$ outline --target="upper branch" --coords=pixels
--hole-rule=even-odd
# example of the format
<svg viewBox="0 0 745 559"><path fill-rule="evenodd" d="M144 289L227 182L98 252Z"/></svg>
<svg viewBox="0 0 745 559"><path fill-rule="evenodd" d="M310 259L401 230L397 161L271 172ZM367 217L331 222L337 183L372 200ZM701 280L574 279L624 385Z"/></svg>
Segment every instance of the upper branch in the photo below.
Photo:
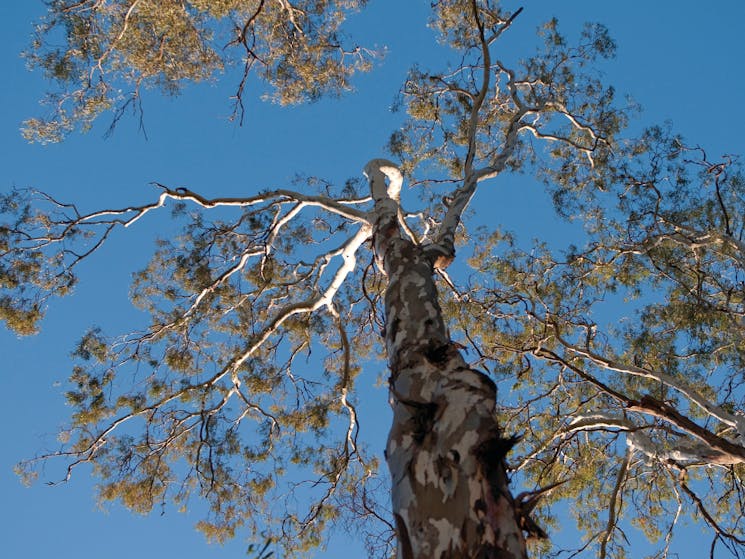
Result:
<svg viewBox="0 0 745 559"><path fill-rule="evenodd" d="M167 201L192 202L205 209L224 207L255 208L253 212L270 212L284 205L292 205L293 209L273 225L266 238L246 245L236 264L221 274L222 283L243 269L250 257L269 253L268 247L273 243L280 228L306 208L319 208L342 219L361 224L363 229L370 227L368 213L352 206L365 202L365 199L333 199L326 196L305 194L283 189L268 191L251 197L207 198L184 188L172 189L158 184L163 191L153 203L82 213L74 205L63 203L46 194L33 191L15 191L0 200L3 214L9 219L4 223L0 223L0 272L8 277L3 288L15 291L13 296L0 296L0 314L16 332L25 334L34 332L37 324L43 315L44 302L53 295L67 295L76 281L75 269L80 262L99 250L117 227L129 228L149 213L165 206ZM194 302L192 312L210 291L203 292Z"/></svg>
<svg viewBox="0 0 745 559"><path fill-rule="evenodd" d="M235 355L228 367L224 370L223 374L230 372L234 375L246 360L250 358L285 321L297 314L307 314L323 307L328 306L332 315L335 311L333 307L333 298L356 266L356 253L360 246L371 237L371 226L363 225L354 236L346 240L340 250L342 261L331 279L330 283L324 290L305 299L284 306L274 314L262 331L255 336L244 348Z"/></svg>

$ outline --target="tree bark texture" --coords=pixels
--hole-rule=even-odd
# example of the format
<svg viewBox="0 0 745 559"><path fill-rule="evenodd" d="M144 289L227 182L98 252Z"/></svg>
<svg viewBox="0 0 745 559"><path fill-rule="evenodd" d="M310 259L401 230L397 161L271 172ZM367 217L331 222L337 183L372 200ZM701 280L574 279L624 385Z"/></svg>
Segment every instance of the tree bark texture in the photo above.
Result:
<svg viewBox="0 0 745 559"><path fill-rule="evenodd" d="M375 203L373 230L374 251L388 281L385 296L385 341L391 375L389 381L393 420L386 450L386 457L392 478L392 502L397 531L399 559L524 558L526 553L518 508L509 490L504 457L514 441L503 437L495 416L496 386L488 376L470 367L451 340L443 319L433 275L437 251L403 237L399 222L398 194L401 184L401 174L394 164L384 160L372 160L365 169Z"/></svg>

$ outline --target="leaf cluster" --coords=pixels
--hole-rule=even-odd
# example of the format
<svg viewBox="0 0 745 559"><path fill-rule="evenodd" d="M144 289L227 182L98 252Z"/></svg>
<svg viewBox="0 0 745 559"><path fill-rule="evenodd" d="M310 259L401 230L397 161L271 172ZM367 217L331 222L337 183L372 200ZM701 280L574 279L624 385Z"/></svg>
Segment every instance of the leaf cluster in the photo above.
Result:
<svg viewBox="0 0 745 559"><path fill-rule="evenodd" d="M361 493L366 482L376 487L377 465L358 444L355 387L363 359L380 353L370 307L380 294L373 278L365 279L360 268L351 269L349 282L334 286L333 275L344 269L349 231L356 224L330 213L308 208L284 194L236 208L189 211L181 202L174 209L174 217L182 226L181 235L159 241L149 265L134 275L131 299L150 316L150 323L124 337L111 338L97 328L87 332L76 346L66 399L72 410L71 423L64 429L62 450L25 462L19 469L31 475L39 459L62 458L68 463L66 479L80 463L93 463L101 501L116 501L143 515L170 502L182 508L197 493L209 503L209 516L197 525L211 540L222 541L243 528L254 541L282 541L285 554L300 553L322 544L328 527L346 515L371 516L361 504L347 496ZM71 206L52 205L45 213L7 200L7 210L19 217L2 232L13 236L1 261L12 274L26 273L39 292L53 271L70 278L81 254L90 254L114 226L133 222L119 214L142 214L142 208L81 215ZM2 286L7 293L22 293L21 283L10 284L12 278ZM38 269L23 272L22 261L38 259ZM75 227L91 227L89 236L71 234ZM339 190L354 195L351 182ZM352 239L360 243L367 236L356 233ZM365 295L357 286L368 283ZM8 295L17 305L24 300ZM40 219L47 227L38 231Z"/></svg>
<svg viewBox="0 0 745 559"><path fill-rule="evenodd" d="M455 322L453 329L465 332L482 364L493 372L500 386L501 416L507 429L524 435L512 464L518 478L534 488L565 482L543 500L546 505L566 499L583 503L576 525L585 533L584 546L604 555L623 556L631 523L666 553L683 511L707 522L716 541L734 551L742 546L742 500L745 489L740 456L724 458L716 436L742 446L742 410L745 406L743 311L745 183L737 159L729 155L713 161L701 148L689 147L665 127L652 127L635 140L620 145L602 171L603 189L593 182L561 181L562 171L551 171L561 210L570 205L581 210L564 213L585 224L585 243L562 251L541 243L525 248L509 232L484 232L470 261L476 272L459 299L446 307Z"/></svg>
<svg viewBox="0 0 745 559"><path fill-rule="evenodd" d="M495 45L502 35L511 33L512 21L519 21L519 11L509 14L492 1L453 0L436 3L431 25L440 32L441 38L458 53L459 58L445 68L433 69L413 68L401 90L400 106L406 108L408 118L406 125L392 135L388 149L403 162L403 169L411 173L421 165L424 175L442 174L443 178L467 179L470 173L493 176L506 167L517 170L543 156L563 157L577 167L590 169L607 159L616 134L625 126L627 109L618 106L613 88L604 85L595 67L596 61L614 56L616 46L604 26L587 24L574 42L560 34L557 20L552 20L538 31L544 45L531 57L512 61L500 59Z"/></svg>
<svg viewBox="0 0 745 559"><path fill-rule="evenodd" d="M260 78L268 85L267 97L284 105L317 99L324 94L337 95L350 88L350 78L355 71L369 69L371 53L357 46L351 46L340 28L348 15L364 6L366 0L222 0L213 2L201 0L54 0L49 2L47 15L37 26L33 42L25 54L29 67L41 70L55 88L49 91L43 103L50 108L47 115L26 120L23 134L30 141L55 142L77 127L86 131L100 114L111 110L113 127L128 108L141 110L142 90L154 88L168 95L177 95L186 84L214 79L220 73L238 68L234 115L242 120L244 91L249 84L249 75L256 66Z"/></svg>

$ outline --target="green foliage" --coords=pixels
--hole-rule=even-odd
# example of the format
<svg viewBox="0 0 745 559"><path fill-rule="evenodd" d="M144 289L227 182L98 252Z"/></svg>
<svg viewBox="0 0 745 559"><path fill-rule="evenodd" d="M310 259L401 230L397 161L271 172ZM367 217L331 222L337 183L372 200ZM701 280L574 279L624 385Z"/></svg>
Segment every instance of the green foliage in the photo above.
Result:
<svg viewBox="0 0 745 559"><path fill-rule="evenodd" d="M563 159L567 168L562 171L568 177L574 174L585 175L608 157L616 135L625 125L628 109L617 105L613 88L604 85L593 65L597 60L614 56L616 46L603 25L586 25L573 44L560 33L555 18L538 31L545 45L533 56L511 62L486 53L502 33L511 33L509 27L514 16L499 8L496 2L478 2L478 13L470 0L436 2L432 26L440 32L442 40L453 48L462 59L451 64L461 71L413 68L403 86L399 105L405 108L410 118L403 128L392 135L389 147L408 173L422 166L422 173L429 178L436 173L455 179L464 177L467 155L471 150L476 168L506 165L517 170L543 156ZM480 69L489 67L486 83ZM531 142L536 138L549 140L545 142ZM473 121L472 114L477 108L478 115ZM578 152L585 153L586 157L577 157Z"/></svg>
<svg viewBox="0 0 745 559"><path fill-rule="evenodd" d="M742 372L745 342L742 232L745 228L745 194L740 166L730 157L710 162L702 150L689 148L663 127L648 129L638 140L626 143L602 169L603 189L573 181L561 181L562 171L551 170L552 186L566 205L582 209L569 212L574 220L584 222L586 238L582 247L573 246L563 252L541 243L523 249L511 234L487 231L473 243L476 248L470 262L476 271L465 300L453 301L446 307L453 318L453 331L465 331L500 384L501 416L507 431L524 435L512 463L529 486L542 487L560 481L566 482L542 501L547 507L564 499L583 503L576 521L588 542L604 540L612 494L617 494L615 513L662 546L674 529L679 510L692 491L690 514L695 519L703 506L719 530L740 538L741 508L737 501L745 483L740 466L690 468L665 454L695 442L673 421L631 407L648 395L669 403L710 430L739 441L731 426L720 418L745 407ZM641 432L654 446L657 458L636 449L617 490L619 465L629 443L628 429ZM606 551L620 557L625 545L614 523ZM592 430L572 429L573 421L607 418L621 420L617 427L600 420ZM691 394L715 407L721 411L706 411Z"/></svg>
<svg viewBox="0 0 745 559"><path fill-rule="evenodd" d="M63 241L50 230L50 218L33 207L35 195L32 191L13 190L8 194L0 196L0 291L0 317L10 329L20 335L29 335L37 331L39 321L43 318L45 302L51 295L69 295L76 282L76 278L70 269L63 269L64 250L52 255L45 253L45 247ZM72 228L64 233L70 239L81 236L80 230ZM28 242L29 234L37 235L36 240Z"/></svg>
<svg viewBox="0 0 745 559"><path fill-rule="evenodd" d="M49 3L48 13L37 27L35 38L25 54L30 67L39 69L57 87L48 93L44 103L51 108L48 116L26 120L23 135L30 141L57 142L76 127L87 130L101 113L112 109L114 124L128 107L134 108L140 103L143 89L155 88L169 95L177 95L187 83L214 79L221 72L239 70L236 88L236 115L242 119L242 99L245 88L255 86L246 78L256 66L260 77L269 87L266 97L283 104L292 104L316 99L325 94L337 95L350 88L350 78L355 71L369 69L371 53L359 47L348 47L341 27L348 14L364 6L366 0L301 0L290 2L258 0L193 1L159 0L112 0L96 1L54 0Z"/></svg>
<svg viewBox="0 0 745 559"><path fill-rule="evenodd" d="M72 354L75 361L65 398L72 411L61 456L76 456L75 464L90 462L99 481L98 494L102 502L117 501L141 515L169 502L180 508L196 493L210 503L210 515L196 525L210 540L223 541L242 529L255 540L273 538L287 557L322 544L327 527L339 521L341 501L353 486L358 490L376 476L377 466L356 443L356 425L351 409L359 363L378 343L365 325L367 303L353 287L355 280L335 294L340 314L291 312L294 306L323 287L334 257L324 254L334 233L343 231L340 218L311 211L305 218L278 225L295 203L285 199L228 211L176 211L175 219L183 224L182 233L170 240L160 240L148 266L134 275L131 298L152 320L144 331L113 339L94 327L82 337ZM41 278L26 271L32 285L38 285L58 267L64 277L71 274L79 255L95 249L122 217L84 220L90 234L66 237L80 215L71 205L57 214L58 205L31 207L17 203L20 193L6 201L7 214L18 216L4 231L8 240L2 266L32 257L40 261ZM18 467L28 480L34 478L33 460ZM349 343L356 345L355 361L348 361ZM3 285L6 292L21 291L21 284ZM314 248L321 251L316 260L307 256ZM340 190L355 195L350 184ZM341 390L349 392L346 401L340 399ZM48 242L53 236L65 242Z"/></svg>
<svg viewBox="0 0 745 559"><path fill-rule="evenodd" d="M720 439L742 447L739 414L745 407L745 243L745 179L734 156L713 161L663 126L651 127L636 138L624 137L624 127L634 108L600 79L596 64L614 55L615 45L602 25L589 25L569 39L552 19L539 30L539 52L516 61L496 59L493 43L519 19L489 0L444 0L433 3L432 25L457 57L448 70L412 68L400 95L408 119L389 144L414 182L443 182L458 195L485 177L516 170L541 176L560 216L583 225L583 236L562 250L548 241L527 246L506 231L454 232L459 249L469 253L472 277L444 281L442 306L454 336L473 348L474 365L488 370L499 386L499 417L506 433L523 435L510 459L515 481L530 490L550 486L535 515L547 528L558 523L550 506L576 502L575 523L585 537L577 546L604 556L625 557L625 531L633 525L664 550L682 509L702 517L729 545L740 545L745 468L710 445L709 454L684 454L687 447ZM158 242L148 266L135 274L130 299L150 317L143 329L115 339L93 328L78 343L66 398L73 411L59 454L73 464L92 463L102 501L118 501L140 514L171 502L183 508L194 493L209 502L209 515L197 525L208 539L220 542L244 530L253 541L278 542L285 557L322 545L329 527L381 515L374 496L384 482L357 442L355 382L365 359L380 357L379 332L385 327L379 306L385 280L376 272L368 246L360 240L355 266L337 287L331 278L353 255L343 252L361 223L334 210L334 199L356 208L362 191L353 180L339 188L312 177L299 180L301 194L276 191L224 207L188 192L164 190L163 196L177 199L172 215L181 233ZM366 3L361 0L250 1L54 0L28 57L57 84L50 118L29 121L27 137L50 142L114 107L114 118L148 86L175 95L186 83L210 79L237 64L247 73L255 64L281 104L305 101L347 89L352 72L368 66L363 51L344 48L340 27L346 15ZM50 296L70 293L78 263L100 248L114 227L129 225L159 204L89 215L33 191L16 191L0 199L0 317L19 334L34 333ZM425 243L454 203L432 187L422 192L423 211L411 234ZM18 469L27 481L35 475L33 460ZM307 190L321 194L307 205Z"/></svg>

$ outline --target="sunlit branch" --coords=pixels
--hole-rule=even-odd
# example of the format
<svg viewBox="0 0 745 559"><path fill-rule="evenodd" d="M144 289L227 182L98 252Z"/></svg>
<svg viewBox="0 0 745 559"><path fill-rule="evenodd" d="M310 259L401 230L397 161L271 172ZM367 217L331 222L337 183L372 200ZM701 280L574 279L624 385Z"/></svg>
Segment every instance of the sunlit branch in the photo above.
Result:
<svg viewBox="0 0 745 559"><path fill-rule="evenodd" d="M243 252L236 263L227 269L211 282L209 286L200 291L190 306L183 312L178 320L171 323L169 326L174 326L188 320L196 311L205 297L213 293L236 273L244 269L248 261L252 257L261 255L266 252L262 249L257 249L253 247ZM150 336L156 336L162 333L166 326L161 326L157 331L152 332Z"/></svg>
<svg viewBox="0 0 745 559"><path fill-rule="evenodd" d="M745 448L741 444L735 443L700 426L667 403L654 398L646 394L638 402L634 402L628 407L629 411L638 411L659 418L672 424L701 441L704 445L698 444L678 447L675 451L679 454L681 462L690 460L712 464L735 464L745 462ZM673 461L677 457L673 455Z"/></svg>
<svg viewBox="0 0 745 559"><path fill-rule="evenodd" d="M109 57L116 47L117 43L122 40L128 29L130 19L140 1L141 0L133 0L133 1L125 13L122 23L122 27L119 33L111 42L107 50L97 59L95 67L90 70L89 80L92 83L94 79L93 76L95 69L97 67L102 77L105 73L103 66L104 61Z"/></svg>
<svg viewBox="0 0 745 559"><path fill-rule="evenodd" d="M681 467L688 465L721 464L733 464L745 462L745 447L726 439L699 425L679 412L668 404L646 394L637 400L611 388L572 362L545 348L537 348L535 352L536 356L556 362L571 370L619 402L626 411L633 411L658 418L671 424L704 443L680 444L669 450L662 449L635 428L634 430L629 429L628 442L652 458L660 459L674 463L679 462ZM600 420L603 424L611 420L618 427L623 426L607 415L601 414ZM589 420L596 422L597 416Z"/></svg>
<svg viewBox="0 0 745 559"><path fill-rule="evenodd" d="M518 144L519 122L526 113L521 111L512 117L506 134L503 148L488 167L473 170L466 178L462 186L453 191L450 196L446 214L433 236L434 240L428 248L440 261L440 268L446 268L454 256L455 251L454 246L456 231L461 222L463 212L468 206L480 181L495 177L504 170L510 158L516 149Z"/></svg>
<svg viewBox="0 0 745 559"><path fill-rule="evenodd" d="M455 83L446 80L444 75L427 76L431 82L442 84L444 88L433 91L439 94L446 92L446 91L469 99L473 102L478 95L469 90L459 86Z"/></svg>
<svg viewBox="0 0 745 559"><path fill-rule="evenodd" d="M349 415L349 424L346 435L345 444L345 451L350 456L357 453L357 434L359 431L359 423L356 408L348 400L348 393L350 386L351 349L348 337L341 317L333 303L326 306L332 315L336 319L342 346L343 358L342 370L340 388L340 401L342 405L347 411Z"/></svg>
<svg viewBox="0 0 745 559"><path fill-rule="evenodd" d="M624 365L596 353L589 349L572 344L562 337L557 329L556 336L563 346L573 353L586 358L603 369L657 381L677 391L717 420L735 429L739 436L745 437L745 418L742 419L728 412L719 406L711 403L693 388L684 386L682 382L664 372L656 371L632 365Z"/></svg>
<svg viewBox="0 0 745 559"><path fill-rule="evenodd" d="M236 424L240 423L245 416L251 411L257 412L261 415L270 420L271 426L269 432L272 433L276 430L278 433L280 430L280 424L276 417L259 406L251 402L243 392L240 386L234 388L234 392L245 405L245 409L240 416L235 419L234 423Z"/></svg>
<svg viewBox="0 0 745 559"><path fill-rule="evenodd" d="M485 42L489 45L495 41L508 29L523 10L523 6L519 8L509 16L506 20L496 17L496 14L482 6L480 9L488 13L496 22L499 27L490 35L485 38Z"/></svg>
<svg viewBox="0 0 745 559"><path fill-rule="evenodd" d="M258 335L254 337L249 345L233 359L224 374L231 370L234 377L238 370L245 361L250 358L257 349L288 319L297 314L306 314L331 304L336 293L342 285L347 276L353 271L356 265L356 252L361 245L370 238L371 228L364 224L354 236L345 243L341 252L342 262L333 277L328 287L322 292L305 300L289 304L281 308Z"/></svg>
<svg viewBox="0 0 745 559"><path fill-rule="evenodd" d="M367 213L348 206L366 201L357 199L352 200L334 199L324 196L307 195L294 191L282 189L267 191L251 197L206 198L196 193L186 189L178 189L174 190L166 189L164 195L168 198L192 201L205 208L209 208L229 206L245 207L273 201L295 201L304 203L304 205L320 207L330 212L355 221L365 223L369 220Z"/></svg>
<svg viewBox="0 0 745 559"><path fill-rule="evenodd" d="M587 147L576 141L570 138L561 136L554 134L543 132L533 125L524 123L520 126L520 130L528 130L535 138L556 142L564 143L571 146L586 155L591 167L595 165L593 153L597 147L598 139L595 137L593 146Z"/></svg>
<svg viewBox="0 0 745 559"><path fill-rule="evenodd" d="M106 209L82 215L71 205L58 202L46 194L42 194L51 202L63 208L73 208L77 216L65 222L68 226L76 224L88 224L113 223L128 227L132 225L148 213L164 206L167 200L191 201L204 208L229 207L247 207L270 202L297 201L306 206L313 206L320 207L330 212L357 222L367 223L367 213L349 207L349 205L361 203L366 200L336 200L328 197L307 195L297 192L281 189L270 191L251 197L226 197L209 199L189 190L182 188L173 190L159 183L153 183L164 190L155 202L138 206L130 206L118 209ZM112 218L107 221L101 218ZM49 240L62 240L54 238Z"/></svg>
<svg viewBox="0 0 745 559"><path fill-rule="evenodd" d="M505 136L504 146L499 155L495 156L488 168L475 169L474 164L477 151L477 137L481 121L481 112L491 86L492 63L490 45L507 29L522 10L521 7L505 21L498 22L502 26L488 39L485 33L485 27L480 14L481 9L475 0L471 0L472 13L478 32L481 55L481 83L477 92L470 92L442 80L449 90L469 98L472 102L468 116L468 125L466 133L467 149L463 171L464 183L449 195L446 214L433 237L433 242L427 247L436 263L436 268L443 269L448 266L454 255L454 240L456 231L461 221L462 215L475 193L478 182L497 175L503 170L517 146L519 129L517 125L526 113L521 110L512 117Z"/></svg>
<svg viewBox="0 0 745 559"><path fill-rule="evenodd" d="M617 524L617 502L622 490L633 453L629 448L626 453L618 471L616 482L611 494L610 501L608 505L608 518L605 532L601 539L599 554L599 559L606 559L607 545L611 538Z"/></svg>
<svg viewBox="0 0 745 559"><path fill-rule="evenodd" d="M704 518L707 524L723 539L734 542L740 545L745 545L745 540L740 538L725 530L719 525L705 506L701 499L689 486L685 481L681 481L680 486L696 506L698 510Z"/></svg>
<svg viewBox="0 0 745 559"><path fill-rule="evenodd" d="M48 194L37 192L46 202L73 215L49 216L33 226L43 229L39 231L16 231L24 240L22 246L12 249L15 251L47 248L52 245L66 241L75 232L76 228L91 227L100 227L104 228L92 246L80 254L66 248L61 253L71 255L74 259L64 267L68 270L103 246L105 241L116 226L130 227L148 213L164 206L168 199L180 201L191 201L204 208L231 207L248 207L264 204L272 204L295 203L295 208L274 224L264 247L268 248L282 226L289 222L301 209L308 207L317 207L358 223L368 224L368 214L349 206L364 203L367 199L334 200L324 196L313 196L287 190L277 190L250 197L240 198L220 198L208 199L185 189L172 190L162 185L157 185L164 190L155 202L138 206L129 206L117 209L104 209L82 215L74 205L60 202ZM224 273L217 286L243 266L247 258L254 255L254 251L248 250L241 255L239 263ZM207 293L203 292L199 302Z"/></svg>
<svg viewBox="0 0 745 559"><path fill-rule="evenodd" d="M514 154L519 144L519 133L521 129L522 119L532 111L522 107L511 117L504 138L502 147L498 153L494 156L489 164L481 168L474 170L474 174L477 181L481 181L496 177L505 169L509 160Z"/></svg>
<svg viewBox="0 0 745 559"><path fill-rule="evenodd" d="M676 511L671 521L665 536L665 547L662 554L662 558L666 559L668 555L674 531L683 510L683 500L676 486L678 481L677 476L674 476L670 469L665 469L666 472L672 482L670 485L675 495L675 499L677 503Z"/></svg>
<svg viewBox="0 0 745 559"><path fill-rule="evenodd" d="M554 432L539 444L527 455L520 460L519 464L514 466L514 470L518 471L524 468L529 462L548 449L556 441L562 441L580 432L590 432L599 431L608 433L615 436L620 432L632 432L649 426L637 426L627 419L606 414L594 414L592 415L581 415L577 416L568 424L563 426Z"/></svg>
<svg viewBox="0 0 745 559"><path fill-rule="evenodd" d="M478 5L476 0L472 0L471 5L476 25L478 29L482 60L482 82L477 94L473 98L473 102L470 113L467 136L468 140L468 149L464 166L464 175L467 181L472 172L472 167L476 152L476 136L479 124L479 114L482 106L490 87L491 70L491 55L488 42L485 37L484 25L480 17Z"/></svg>
<svg viewBox="0 0 745 559"><path fill-rule="evenodd" d="M736 259L741 266L745 265L745 243L738 239L728 234L724 234L714 230L704 231L700 231L679 222L671 222L661 215L656 216L660 223L670 226L676 232L674 233L657 235L650 238L645 245L654 246L665 240L669 240L685 246L693 250L703 247L715 245L729 246L737 251Z"/></svg>
<svg viewBox="0 0 745 559"><path fill-rule="evenodd" d="M304 32L302 28L297 22L295 16L295 12L305 15L304 11L295 7L291 3L286 0L275 0L286 14L288 19L297 33L304 36Z"/></svg>

